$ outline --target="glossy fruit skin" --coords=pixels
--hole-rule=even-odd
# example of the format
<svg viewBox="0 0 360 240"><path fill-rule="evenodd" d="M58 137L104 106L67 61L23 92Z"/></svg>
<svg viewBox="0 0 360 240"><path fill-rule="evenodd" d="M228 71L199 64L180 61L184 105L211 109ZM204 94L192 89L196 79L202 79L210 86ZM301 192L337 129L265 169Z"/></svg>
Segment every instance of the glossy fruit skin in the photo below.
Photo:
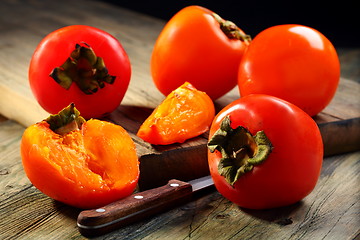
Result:
<svg viewBox="0 0 360 240"><path fill-rule="evenodd" d="M238 40L228 38L220 28L218 23L212 15L213 12L205 8L198 6L190 6L181 10L171 18L169 22L165 25L156 42L152 53L151 64L151 71L153 80L157 88L166 96L181 85L186 81L190 82L197 89L205 92L214 100L222 96L236 86L238 67L243 54L249 43Z"/></svg>
<svg viewBox="0 0 360 240"><path fill-rule="evenodd" d="M237 180L233 187L225 181L225 178L219 174L217 167L221 157L220 152L216 150L214 153L208 152L208 160L211 174L217 189L223 196L241 207L252 209L263 209L279 207L289 205L298 202L310 193L314 188L319 177L323 158L323 145L321 136L317 125L309 115L296 106L278 98L272 96L256 94L240 98L227 106L217 114L212 124L210 131L209 138L211 138L224 117L230 115L231 127L243 126L249 130L253 135L257 132L263 130L272 144L273 148L269 156L262 164L255 166L251 172L246 173Z"/></svg>
<svg viewBox="0 0 360 240"><path fill-rule="evenodd" d="M29 68L29 80L30 86L35 97L41 106L49 113L54 114L58 112L71 103L74 102L84 118L88 119L101 117L115 110L121 102L127 90L131 75L131 68L129 59L120 42L108 33L99 29L90 26L80 25L73 25L58 29L46 36L38 45L32 57ZM116 76L114 84L106 84L105 87L93 94L84 94L74 82L68 90L60 86L54 79L49 76L53 69L62 65L70 55L74 49L75 45L84 42L89 45L94 51L97 56L102 57L110 75Z"/></svg>
<svg viewBox="0 0 360 240"><path fill-rule="evenodd" d="M92 119L83 124L81 130L73 131L63 136L58 135L49 129L49 124L45 121L33 125L26 129L23 135L21 143L21 153L23 166L27 176L34 186L48 196L56 200L75 207L84 209L97 208L129 195L133 192L136 187L139 176L139 165L134 143L131 138L123 128L117 125L103 121Z"/></svg>
<svg viewBox="0 0 360 240"><path fill-rule="evenodd" d="M137 135L145 141L157 145L166 145L176 143L181 143L189 139L200 135L209 130L212 121L215 115L215 108L213 102L207 94L194 88L190 83L187 82L169 94L164 100L152 113L139 128Z"/></svg>
<svg viewBox="0 0 360 240"><path fill-rule="evenodd" d="M253 40L242 60L239 70L238 77L238 84L241 96L245 96L251 94L265 94L279 97L296 105L313 117L320 112L329 104L335 93L340 79L340 65L337 53L331 42L322 34L317 30L301 25L289 24L287 25L280 25L271 27L259 33Z"/></svg>

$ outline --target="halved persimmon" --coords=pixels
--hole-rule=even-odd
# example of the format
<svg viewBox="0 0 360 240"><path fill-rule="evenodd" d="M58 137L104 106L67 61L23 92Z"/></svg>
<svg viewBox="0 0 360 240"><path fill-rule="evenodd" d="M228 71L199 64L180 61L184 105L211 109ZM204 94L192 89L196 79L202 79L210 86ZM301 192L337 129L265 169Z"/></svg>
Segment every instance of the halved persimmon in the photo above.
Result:
<svg viewBox="0 0 360 240"><path fill-rule="evenodd" d="M23 167L29 179L35 187L45 194L54 199L72 206L85 209L99 207L131 194L136 187L139 175L139 164L134 143L126 131L120 126L108 122L93 119L86 121L80 116L74 105L70 105L59 113L31 126L25 130L21 143L21 152Z"/></svg>
<svg viewBox="0 0 360 240"><path fill-rule="evenodd" d="M204 92L197 90L194 86L187 82L185 83L170 93L164 100L143 123L138 131L137 136L152 144L159 145L165 145L175 143L181 143L186 140L200 135L208 130L215 115L215 110L214 105L210 97Z"/></svg>

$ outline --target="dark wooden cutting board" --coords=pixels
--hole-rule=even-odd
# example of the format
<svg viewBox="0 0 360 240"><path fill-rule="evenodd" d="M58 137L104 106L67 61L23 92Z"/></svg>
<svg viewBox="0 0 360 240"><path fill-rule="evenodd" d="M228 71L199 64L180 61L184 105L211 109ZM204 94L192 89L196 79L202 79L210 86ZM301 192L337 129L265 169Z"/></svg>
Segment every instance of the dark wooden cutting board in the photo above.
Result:
<svg viewBox="0 0 360 240"><path fill-rule="evenodd" d="M185 181L208 174L207 159L207 147L208 133L189 140L181 144L175 144L164 146L156 146L145 142L136 136L136 134L141 124L152 112L154 108L149 108L126 105L121 105L118 109L109 115L105 120L111 121L124 127L130 133L136 144L138 154L140 158L142 178L140 178L139 185L142 189L147 189L156 187L141 179L147 179L150 177L157 180L152 182L165 184L170 179L175 178ZM360 149L360 107L358 95L360 91L360 84L342 78L336 95L328 107L314 118L318 125L322 135L324 144L324 155L326 156L358 150ZM236 89L214 103L218 111L231 102L239 98L238 90ZM182 165L181 169L176 166Z"/></svg>

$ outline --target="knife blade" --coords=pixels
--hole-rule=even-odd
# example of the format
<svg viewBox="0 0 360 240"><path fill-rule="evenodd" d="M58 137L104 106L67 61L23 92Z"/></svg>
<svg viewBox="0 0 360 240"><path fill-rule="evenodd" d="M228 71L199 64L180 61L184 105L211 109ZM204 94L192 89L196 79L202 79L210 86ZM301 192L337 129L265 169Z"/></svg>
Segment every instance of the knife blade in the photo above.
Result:
<svg viewBox="0 0 360 240"><path fill-rule="evenodd" d="M195 193L213 186L213 181L211 176L206 176L186 182L175 180L170 180L166 185L156 188L136 193L105 206L95 209L85 210L80 213L77 219L77 225L81 234L87 237L92 237L101 235L135 222L180 205L190 201L193 194Z"/></svg>

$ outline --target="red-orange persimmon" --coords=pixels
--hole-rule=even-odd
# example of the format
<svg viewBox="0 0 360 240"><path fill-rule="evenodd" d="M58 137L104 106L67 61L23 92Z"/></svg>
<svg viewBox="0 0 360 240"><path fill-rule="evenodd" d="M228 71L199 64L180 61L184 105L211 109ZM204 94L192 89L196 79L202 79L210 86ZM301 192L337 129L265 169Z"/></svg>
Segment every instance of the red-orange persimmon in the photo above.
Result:
<svg viewBox="0 0 360 240"><path fill-rule="evenodd" d="M129 59L121 44L115 37L104 31L90 26L80 25L71 25L54 31L47 35L38 45L32 57L29 68L29 80L30 86L35 97L41 106L49 113L55 114L70 104L74 103L85 119L102 117L116 109L122 100L127 90L129 84L131 73L131 68Z"/></svg>
<svg viewBox="0 0 360 240"><path fill-rule="evenodd" d="M255 93L272 95L283 99L296 105L312 116L316 115L321 111L329 104L335 93L340 79L340 66L338 57L335 49L331 42L322 34L317 30L301 25L290 24L286 25L280 25L271 27L259 33L253 40L247 51L244 55L239 69L238 82L241 96L244 96Z"/></svg>
<svg viewBox="0 0 360 240"><path fill-rule="evenodd" d="M214 100L222 96L236 86L238 67L244 52L250 42L250 37L244 34L244 32L233 23L229 21L225 21L213 12L205 8L198 6L190 6L181 10L170 19L160 34L153 49L151 61L151 71L154 83L159 90L166 96L187 81L194 85L195 88L206 93Z"/></svg>
<svg viewBox="0 0 360 240"><path fill-rule="evenodd" d="M273 208L292 204L302 199L312 191L316 184L319 177L323 158L323 144L318 126L312 118L298 107L281 99L267 95L253 94L239 99L230 104L217 114L213 122L210 130L208 148L209 146L208 160L211 174L217 189L224 197L244 208L257 209Z"/></svg>

